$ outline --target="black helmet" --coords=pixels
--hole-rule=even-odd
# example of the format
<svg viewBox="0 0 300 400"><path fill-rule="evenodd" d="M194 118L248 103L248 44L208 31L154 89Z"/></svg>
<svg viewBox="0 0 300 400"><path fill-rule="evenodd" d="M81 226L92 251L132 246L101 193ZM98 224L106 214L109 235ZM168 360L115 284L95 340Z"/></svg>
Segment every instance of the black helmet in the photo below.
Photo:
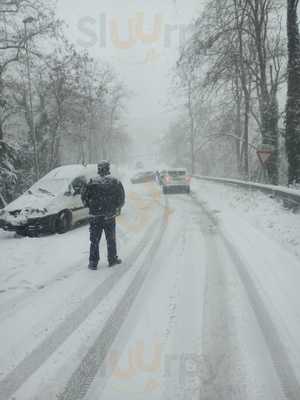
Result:
<svg viewBox="0 0 300 400"><path fill-rule="evenodd" d="M109 175L110 173L110 163L108 161L104 160L100 162L99 162L97 166L98 170L98 174L103 176L104 175Z"/></svg>

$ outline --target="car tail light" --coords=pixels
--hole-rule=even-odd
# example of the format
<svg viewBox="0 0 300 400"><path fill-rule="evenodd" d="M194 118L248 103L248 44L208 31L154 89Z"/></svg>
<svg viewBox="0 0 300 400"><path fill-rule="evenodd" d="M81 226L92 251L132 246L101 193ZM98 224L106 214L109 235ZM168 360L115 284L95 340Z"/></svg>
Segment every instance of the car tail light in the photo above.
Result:
<svg viewBox="0 0 300 400"><path fill-rule="evenodd" d="M170 176L166 176L165 179L165 180L166 183L170 183L171 181L171 177Z"/></svg>
<svg viewBox="0 0 300 400"><path fill-rule="evenodd" d="M189 184L191 180L191 177L190 176L186 176L185 179Z"/></svg>

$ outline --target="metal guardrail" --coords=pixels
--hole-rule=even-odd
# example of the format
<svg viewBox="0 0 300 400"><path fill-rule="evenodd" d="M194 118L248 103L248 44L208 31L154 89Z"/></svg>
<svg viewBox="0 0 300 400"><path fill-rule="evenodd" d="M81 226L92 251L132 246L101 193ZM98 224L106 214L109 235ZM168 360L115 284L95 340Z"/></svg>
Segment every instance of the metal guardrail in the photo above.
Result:
<svg viewBox="0 0 300 400"><path fill-rule="evenodd" d="M292 189L282 186L277 186L257 183L244 181L233 179L217 178L205 176L200 176L194 175L193 178L200 180L208 181L222 184L240 187L250 190L254 190L262 192L268 195L273 198L280 200L283 202L284 207L291 209L295 211L300 208L300 190Z"/></svg>

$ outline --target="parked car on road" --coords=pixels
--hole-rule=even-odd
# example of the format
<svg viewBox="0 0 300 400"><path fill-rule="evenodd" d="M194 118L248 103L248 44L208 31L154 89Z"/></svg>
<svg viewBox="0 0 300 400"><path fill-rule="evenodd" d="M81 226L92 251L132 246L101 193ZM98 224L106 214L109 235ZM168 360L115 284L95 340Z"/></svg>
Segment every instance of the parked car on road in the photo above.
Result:
<svg viewBox="0 0 300 400"><path fill-rule="evenodd" d="M36 236L40 233L64 233L77 223L88 218L88 209L83 205L80 194L83 187L90 178L94 177L97 173L97 169L96 165L69 165L56 168L50 172L44 177L37 182L21 196L9 204L0 211L0 228L9 231L14 231L21 235Z"/></svg>
<svg viewBox="0 0 300 400"><path fill-rule="evenodd" d="M153 171L141 171L133 176L131 179L131 181L133 184L137 184L151 182L155 180L155 172Z"/></svg>
<svg viewBox="0 0 300 400"><path fill-rule="evenodd" d="M162 186L163 193L166 194L173 192L179 192L190 193L190 176L187 175L186 169L182 169L178 168L179 169L174 169L164 170L160 172L160 182Z"/></svg>

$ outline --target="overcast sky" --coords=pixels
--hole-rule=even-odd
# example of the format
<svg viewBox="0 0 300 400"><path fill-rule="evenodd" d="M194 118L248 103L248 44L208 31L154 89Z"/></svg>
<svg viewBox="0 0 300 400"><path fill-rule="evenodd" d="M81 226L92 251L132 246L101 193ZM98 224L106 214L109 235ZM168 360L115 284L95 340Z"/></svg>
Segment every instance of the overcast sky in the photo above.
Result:
<svg viewBox="0 0 300 400"><path fill-rule="evenodd" d="M58 0L58 13L69 25L68 32L70 38L77 46L86 47L95 58L107 60L111 63L116 71L134 95L128 106L128 120L129 132L135 140L136 151L145 152L149 151L149 144L159 138L167 128L174 115L168 111L169 88L171 83L171 70L176 60L180 38L185 27L198 15L201 8L201 0L137 0L104 0L100 1L94 0L77 1L71 0ZM143 31L146 35L152 33L151 37L133 34L129 35L129 25L135 26L144 17Z"/></svg>

